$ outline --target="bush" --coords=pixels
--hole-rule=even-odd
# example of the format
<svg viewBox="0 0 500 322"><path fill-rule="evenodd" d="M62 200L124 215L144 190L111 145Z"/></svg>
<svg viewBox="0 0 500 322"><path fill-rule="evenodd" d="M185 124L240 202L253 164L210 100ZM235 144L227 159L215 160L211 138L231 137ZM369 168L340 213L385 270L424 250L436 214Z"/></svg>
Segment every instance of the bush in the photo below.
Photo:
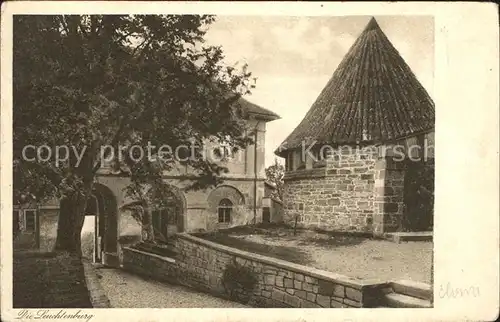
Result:
<svg viewBox="0 0 500 322"><path fill-rule="evenodd" d="M85 232L84 234L83 232L81 239L82 257L86 258L91 259L93 258L94 250L94 233L92 232Z"/></svg>
<svg viewBox="0 0 500 322"><path fill-rule="evenodd" d="M248 303L254 288L257 283L257 278L254 272L248 267L238 264L234 258L232 263L228 264L225 268L223 275L223 284L227 294L232 300L244 303Z"/></svg>

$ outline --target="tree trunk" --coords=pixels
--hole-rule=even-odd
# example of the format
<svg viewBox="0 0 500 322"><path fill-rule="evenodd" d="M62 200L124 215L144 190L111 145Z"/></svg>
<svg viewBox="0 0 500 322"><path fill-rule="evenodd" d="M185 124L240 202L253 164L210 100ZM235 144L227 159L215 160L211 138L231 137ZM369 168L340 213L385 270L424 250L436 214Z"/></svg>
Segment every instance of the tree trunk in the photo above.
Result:
<svg viewBox="0 0 500 322"><path fill-rule="evenodd" d="M81 232L85 217L85 210L87 205L87 201L90 194L91 188L89 187L82 193L72 197L63 198L60 203L60 208L57 231L57 236L54 251L66 251L80 256L82 255L81 244Z"/></svg>
<svg viewBox="0 0 500 322"><path fill-rule="evenodd" d="M152 220L152 214L151 210L147 204L143 205L142 224L143 241L150 242L154 242L154 232Z"/></svg>

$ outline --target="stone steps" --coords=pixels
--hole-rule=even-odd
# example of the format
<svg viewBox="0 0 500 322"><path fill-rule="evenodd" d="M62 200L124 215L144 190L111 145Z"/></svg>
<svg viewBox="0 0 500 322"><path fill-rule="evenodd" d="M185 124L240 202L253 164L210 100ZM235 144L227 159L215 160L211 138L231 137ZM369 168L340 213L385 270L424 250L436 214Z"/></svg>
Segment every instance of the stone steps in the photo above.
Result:
<svg viewBox="0 0 500 322"><path fill-rule="evenodd" d="M417 298L393 292L385 295L385 303L387 307L396 308L433 308L430 301Z"/></svg>
<svg viewBox="0 0 500 322"><path fill-rule="evenodd" d="M390 284L395 293L397 293L417 298L424 300L430 301L432 297L432 289L431 285L424 283L407 280L399 280L401 281L393 282Z"/></svg>
<svg viewBox="0 0 500 322"><path fill-rule="evenodd" d="M432 241L433 239L433 232L394 232L392 233L385 233L384 235L385 239L398 243L412 241Z"/></svg>
<svg viewBox="0 0 500 322"><path fill-rule="evenodd" d="M432 301L432 289L431 285L419 282L404 280L391 282L385 291L383 296L382 305L386 307L395 308L431 308L432 306L431 299Z"/></svg>

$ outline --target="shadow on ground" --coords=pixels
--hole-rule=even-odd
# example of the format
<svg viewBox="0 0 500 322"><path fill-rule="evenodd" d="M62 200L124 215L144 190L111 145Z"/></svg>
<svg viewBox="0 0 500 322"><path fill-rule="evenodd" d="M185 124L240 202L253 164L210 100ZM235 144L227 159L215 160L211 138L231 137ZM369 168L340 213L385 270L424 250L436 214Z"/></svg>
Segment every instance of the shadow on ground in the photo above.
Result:
<svg viewBox="0 0 500 322"><path fill-rule="evenodd" d="M65 253L61 253L15 252L13 258L13 308L91 308L92 306L85 281L83 265L79 258Z"/></svg>
<svg viewBox="0 0 500 322"><path fill-rule="evenodd" d="M373 238L371 234L361 233L339 232L335 232L318 229L315 230L296 228L283 224L270 223L272 224L261 224L253 226L241 226L218 231L221 234L232 236L259 235L264 236L267 240L276 241L294 241L298 246L311 245L330 248L334 247L359 245L369 239Z"/></svg>
<svg viewBox="0 0 500 322"><path fill-rule="evenodd" d="M293 247L268 245L233 237L227 235L223 233L208 233L206 234L198 235L198 237L217 243L231 247L258 254L272 257L296 263L304 265L310 264L312 261L311 257L306 252Z"/></svg>

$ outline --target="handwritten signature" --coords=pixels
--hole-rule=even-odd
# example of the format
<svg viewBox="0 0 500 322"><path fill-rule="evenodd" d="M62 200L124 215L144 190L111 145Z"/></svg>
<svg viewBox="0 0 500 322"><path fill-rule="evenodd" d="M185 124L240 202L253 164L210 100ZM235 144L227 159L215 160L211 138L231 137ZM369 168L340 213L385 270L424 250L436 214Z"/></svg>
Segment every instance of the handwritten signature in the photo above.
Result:
<svg viewBox="0 0 500 322"><path fill-rule="evenodd" d="M439 293L439 297L442 298L452 298L475 297L479 297L480 295L480 291L479 287L475 286L463 287L453 287L450 282L445 285L440 285Z"/></svg>

